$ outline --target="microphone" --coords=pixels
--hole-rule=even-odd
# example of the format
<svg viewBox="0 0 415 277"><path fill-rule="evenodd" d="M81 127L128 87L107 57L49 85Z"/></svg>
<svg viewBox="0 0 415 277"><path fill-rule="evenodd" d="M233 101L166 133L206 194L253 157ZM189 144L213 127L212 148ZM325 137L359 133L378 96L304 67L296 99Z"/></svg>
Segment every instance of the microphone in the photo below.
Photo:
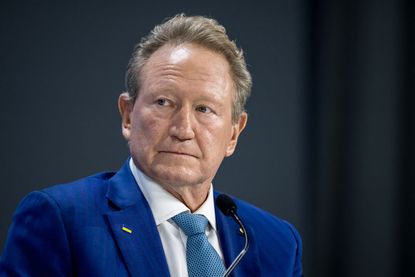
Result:
<svg viewBox="0 0 415 277"><path fill-rule="evenodd" d="M247 252L249 247L249 239L248 234L241 220L237 214L236 209L237 211L237 207L235 203L229 196L224 194L220 194L216 199L216 203L218 207L221 211L223 213L227 216L230 216L235 219L235 220L238 224L242 230L244 235L245 241L245 246L235 259L231 264L224 274L224 277L228 277L230 274L235 268L239 263L243 257Z"/></svg>

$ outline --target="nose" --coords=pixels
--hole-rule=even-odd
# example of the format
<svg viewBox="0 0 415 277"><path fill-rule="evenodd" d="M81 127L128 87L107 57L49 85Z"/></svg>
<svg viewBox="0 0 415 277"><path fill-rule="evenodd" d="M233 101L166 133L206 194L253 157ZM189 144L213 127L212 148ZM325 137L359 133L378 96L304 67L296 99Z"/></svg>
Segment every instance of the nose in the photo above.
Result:
<svg viewBox="0 0 415 277"><path fill-rule="evenodd" d="M184 106L179 109L176 112L173 116L170 128L170 135L175 138L181 141L189 140L194 138L195 134L193 128L193 124L192 111L190 107L186 107Z"/></svg>

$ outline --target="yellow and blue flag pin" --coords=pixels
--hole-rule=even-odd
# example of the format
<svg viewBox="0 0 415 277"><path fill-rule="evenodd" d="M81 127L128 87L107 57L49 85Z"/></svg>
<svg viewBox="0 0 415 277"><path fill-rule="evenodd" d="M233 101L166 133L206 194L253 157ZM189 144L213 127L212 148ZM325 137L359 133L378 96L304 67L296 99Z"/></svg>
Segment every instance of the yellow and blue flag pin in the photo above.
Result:
<svg viewBox="0 0 415 277"><path fill-rule="evenodd" d="M132 233L132 230L128 228L124 225L123 225L121 229L126 232L130 234Z"/></svg>

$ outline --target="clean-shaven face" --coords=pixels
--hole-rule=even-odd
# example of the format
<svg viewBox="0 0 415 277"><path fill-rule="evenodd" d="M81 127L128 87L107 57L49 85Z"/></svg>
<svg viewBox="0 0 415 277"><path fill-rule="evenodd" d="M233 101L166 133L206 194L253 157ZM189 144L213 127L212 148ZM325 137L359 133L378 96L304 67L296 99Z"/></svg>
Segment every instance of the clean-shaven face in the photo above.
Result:
<svg viewBox="0 0 415 277"><path fill-rule="evenodd" d="M122 102L127 100L120 96L120 107L125 106L123 114L123 134L128 141L132 157L136 165L148 176L162 185L179 186L210 185L224 157L231 155L234 151L238 137L246 122L246 113L242 115L237 123L232 123L232 106L235 89L230 73L229 64L223 56L198 45L186 43L179 45L165 45L156 51L149 59L143 69L140 77L141 84L139 93L134 104L129 106Z"/></svg>

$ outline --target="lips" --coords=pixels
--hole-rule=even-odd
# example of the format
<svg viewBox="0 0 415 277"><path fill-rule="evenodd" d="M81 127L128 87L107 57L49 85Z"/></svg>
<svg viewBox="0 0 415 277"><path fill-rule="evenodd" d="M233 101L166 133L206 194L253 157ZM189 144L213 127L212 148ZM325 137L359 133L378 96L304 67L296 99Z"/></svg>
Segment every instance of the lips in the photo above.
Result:
<svg viewBox="0 0 415 277"><path fill-rule="evenodd" d="M178 151L170 150L161 150L163 151L159 151L159 153L169 154L183 156L188 156L196 158L197 158L199 157L195 155L187 152Z"/></svg>

